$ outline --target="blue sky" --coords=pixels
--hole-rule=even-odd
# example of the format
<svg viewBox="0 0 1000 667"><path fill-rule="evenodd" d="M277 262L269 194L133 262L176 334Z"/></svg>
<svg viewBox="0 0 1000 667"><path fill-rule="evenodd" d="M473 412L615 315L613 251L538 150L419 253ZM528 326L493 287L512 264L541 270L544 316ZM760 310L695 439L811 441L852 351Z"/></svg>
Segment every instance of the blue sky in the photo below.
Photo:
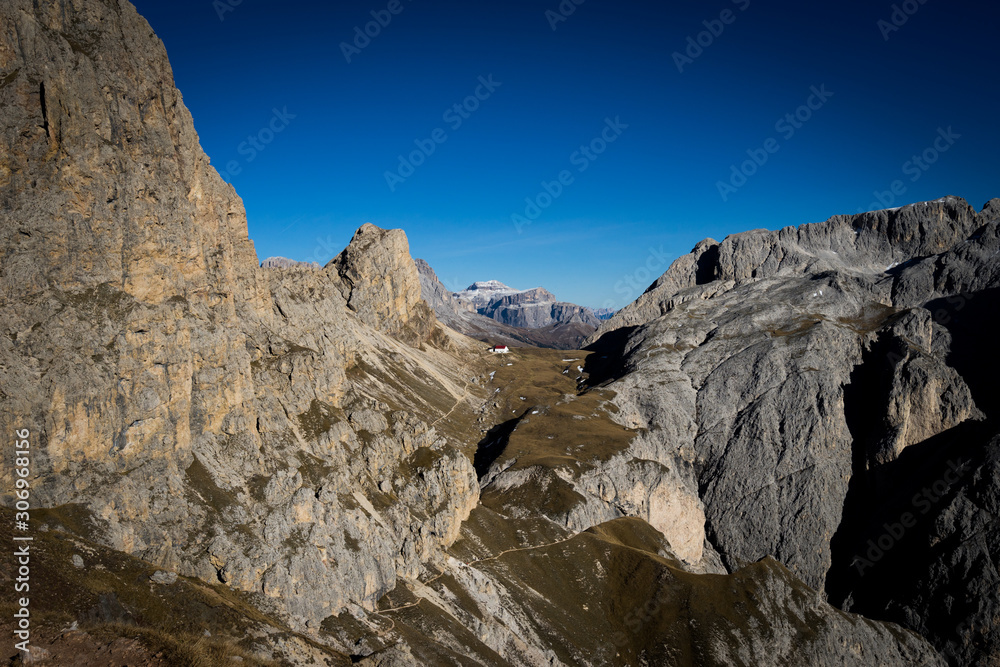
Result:
<svg viewBox="0 0 1000 667"><path fill-rule="evenodd" d="M789 3L742 0L613 3L609 0L548 0L471 3L448 0L390 0L276 3L263 0L139 0L135 4L166 44L176 78L207 154L244 200L258 255L329 261L363 222L407 230L413 255L428 260L448 287L459 289L475 280L498 279L521 289L544 285L561 299L591 306L624 306L698 240L761 227L772 229L952 194L965 197L977 208L1000 193L996 27L1000 10L979 2Z"/></svg>

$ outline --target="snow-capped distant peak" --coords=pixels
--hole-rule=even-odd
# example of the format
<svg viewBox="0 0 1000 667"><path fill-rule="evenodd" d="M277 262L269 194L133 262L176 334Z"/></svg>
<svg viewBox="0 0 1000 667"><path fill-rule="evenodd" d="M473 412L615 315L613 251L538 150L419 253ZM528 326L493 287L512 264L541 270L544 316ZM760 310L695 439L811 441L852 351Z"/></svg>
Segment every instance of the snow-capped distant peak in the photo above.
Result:
<svg viewBox="0 0 1000 667"><path fill-rule="evenodd" d="M519 294L521 290L516 289L496 280L476 281L464 290L452 294L456 297L463 300L480 301L489 300L508 295Z"/></svg>
<svg viewBox="0 0 1000 667"><path fill-rule="evenodd" d="M463 291L493 291L516 292L520 291L496 280L489 280L487 281L479 281L475 282Z"/></svg>

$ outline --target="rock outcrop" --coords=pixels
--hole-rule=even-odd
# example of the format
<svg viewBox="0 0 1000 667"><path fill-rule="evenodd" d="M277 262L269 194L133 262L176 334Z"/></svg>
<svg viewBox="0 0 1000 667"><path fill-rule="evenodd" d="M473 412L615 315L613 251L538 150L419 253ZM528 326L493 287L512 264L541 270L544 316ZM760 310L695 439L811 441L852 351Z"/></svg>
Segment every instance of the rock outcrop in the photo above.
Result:
<svg viewBox="0 0 1000 667"><path fill-rule="evenodd" d="M343 286L342 293L349 307L367 325L390 334L405 334L405 338L419 342L426 338L433 329L433 314L421 297L421 283L417 268L409 253L408 241L402 230L383 230L368 222L359 229L346 249L329 263L327 268L338 275Z"/></svg>

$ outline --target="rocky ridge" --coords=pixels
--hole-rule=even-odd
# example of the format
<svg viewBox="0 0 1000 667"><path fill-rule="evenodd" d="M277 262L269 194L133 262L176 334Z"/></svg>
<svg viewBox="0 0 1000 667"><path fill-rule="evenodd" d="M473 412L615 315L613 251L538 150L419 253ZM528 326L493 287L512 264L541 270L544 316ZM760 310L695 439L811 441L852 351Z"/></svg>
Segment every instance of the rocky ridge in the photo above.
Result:
<svg viewBox="0 0 1000 667"><path fill-rule="evenodd" d="M598 308L593 310L596 317L600 320L607 320L611 318L617 311L616 309L612 308Z"/></svg>
<svg viewBox="0 0 1000 667"><path fill-rule="evenodd" d="M904 624L930 637L954 664L988 664L1000 652L1000 638L989 626L1000 600L974 576L962 577L943 564L961 557L985 570L985 581L995 581L985 548L969 528L993 532L996 486L989 482L998 405L992 382L998 371L995 355L974 352L988 350L996 322L1000 200L992 200L978 213L960 198L951 197L892 210L832 218L826 222L775 231L756 231L702 243L678 261L633 304L623 309L593 336L594 345L617 356L605 377L615 391L619 421L642 431L659 461L690 463L694 472L687 489L705 505L705 533L729 570L770 554L843 607ZM908 511L921 519L921 528L904 531L907 548L872 550L869 542L896 545L893 528ZM928 601L950 597L967 601L958 617L945 621ZM934 503L914 501L924 484L939 488ZM956 481L946 474L957 458L970 464ZM914 577L924 580L933 593L911 589Z"/></svg>
<svg viewBox="0 0 1000 667"><path fill-rule="evenodd" d="M13 2L3 8L0 132L0 303L7 314L0 339L0 429L32 431L32 499L50 531L40 557L68 593L39 611L41 636L80 639L60 626L78 620L90 644L124 619L141 626L161 612L184 637L200 636L210 621L254 653L290 664L480 664L501 665L686 664L697 658L715 664L945 664L933 647L917 633L832 608L803 580L846 608L901 623L929 637L950 661L986 664L996 655L990 547L995 521L995 440L980 438L996 409L988 361L973 367L968 352L983 348L983 313L994 312L997 202L978 213L952 199L911 212L838 219L797 235L750 234L723 262L683 258L660 292L621 312L589 353L521 350L502 360L439 324L421 297L425 290L403 232L366 225L327 267L259 268L240 201L209 165L173 81L162 44L126 0ZM877 588L851 579L849 560L880 520L855 510L936 482L937 460L967 453L968 473L935 497L924 529L908 533L909 572L926 586L908 591L896 575ZM846 252L851 233L870 249L829 270L818 261L824 238L841 239L831 255ZM967 596L958 633L940 615L958 593ZM898 551L872 561L880 576L898 566ZM863 269L887 255L904 263L880 273ZM863 408L889 405L881 422ZM0 482L13 489L9 467Z"/></svg>

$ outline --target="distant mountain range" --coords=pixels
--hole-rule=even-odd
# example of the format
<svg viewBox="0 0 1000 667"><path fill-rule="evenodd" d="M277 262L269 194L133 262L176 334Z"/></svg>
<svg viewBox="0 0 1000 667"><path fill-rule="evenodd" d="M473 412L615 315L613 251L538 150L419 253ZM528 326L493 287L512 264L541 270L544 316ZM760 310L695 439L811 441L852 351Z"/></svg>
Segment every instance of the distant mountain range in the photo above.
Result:
<svg viewBox="0 0 1000 667"><path fill-rule="evenodd" d="M417 258L416 262L421 278L422 296L432 307L440 320L455 330L483 341L520 345L526 344L559 349L575 349L605 321L611 318L616 310L604 308L596 310L570 303L558 301L554 294L542 287L525 290L519 290L496 280L478 281L458 292L449 292L426 261ZM260 268L320 267L314 262L303 262L275 255L260 262Z"/></svg>
<svg viewBox="0 0 1000 667"><path fill-rule="evenodd" d="M558 301L552 293L541 287L525 290L518 290L498 281L491 280L474 283L464 290L450 295L460 302L470 304L479 314L504 324L521 328L535 329L562 323L577 322L595 327L601 322L590 309L574 304Z"/></svg>
<svg viewBox="0 0 1000 667"><path fill-rule="evenodd" d="M416 259L424 299L431 307L440 321L455 330L482 341L520 345L526 344L559 349L576 349L602 322L590 309L574 304L558 301L552 293L542 287L526 290L518 290L495 280L476 282L458 293L447 290L428 263L421 259Z"/></svg>
<svg viewBox="0 0 1000 667"><path fill-rule="evenodd" d="M617 310L613 308L600 308L596 309L591 309L597 319L603 321L611 319L615 314Z"/></svg>

